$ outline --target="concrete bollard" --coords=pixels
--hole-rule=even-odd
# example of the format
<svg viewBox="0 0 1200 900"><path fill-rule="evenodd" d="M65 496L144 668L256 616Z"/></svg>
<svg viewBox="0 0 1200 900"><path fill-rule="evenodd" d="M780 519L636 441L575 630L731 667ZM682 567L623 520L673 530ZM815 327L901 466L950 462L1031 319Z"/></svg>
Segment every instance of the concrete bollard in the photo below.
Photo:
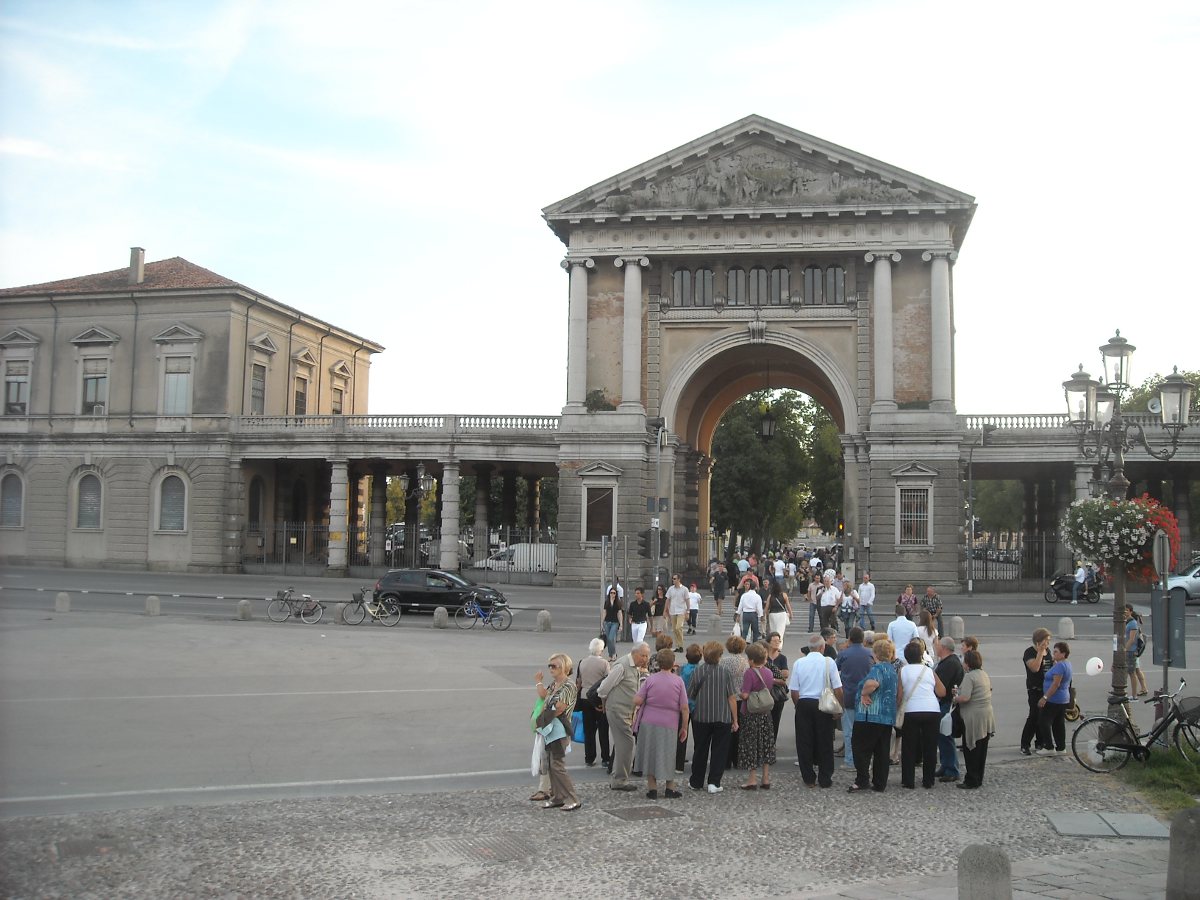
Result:
<svg viewBox="0 0 1200 900"><path fill-rule="evenodd" d="M340 602L335 605L334 616L334 621L338 624L347 624L345 620L345 610L348 604L344 602Z"/></svg>
<svg viewBox="0 0 1200 900"><path fill-rule="evenodd" d="M145 605L145 614L148 616L160 616L160 598L155 595L150 595L146 598Z"/></svg>
<svg viewBox="0 0 1200 900"><path fill-rule="evenodd" d="M538 612L537 619L536 631L540 633L551 631L551 613L547 610L542 610Z"/></svg>
<svg viewBox="0 0 1200 900"><path fill-rule="evenodd" d="M959 855L957 873L958 897L973 900L1012 900L1012 889L1011 862L1006 852L1001 847L985 844L972 844L964 848Z"/></svg>
<svg viewBox="0 0 1200 900"><path fill-rule="evenodd" d="M71 608L71 600L70 595L66 592L57 592L55 600L55 613L69 613Z"/></svg>
<svg viewBox="0 0 1200 900"><path fill-rule="evenodd" d="M237 619L241 621L247 621L252 620L252 609L250 600L246 599L238 600L237 607Z"/></svg>
<svg viewBox="0 0 1200 900"><path fill-rule="evenodd" d="M1058 622L1058 626L1056 634L1059 639L1066 640L1073 640L1075 637L1075 631L1074 620L1069 617L1061 617Z"/></svg>
<svg viewBox="0 0 1200 900"><path fill-rule="evenodd" d="M1166 900L1183 900L1196 897L1197 885L1200 885L1200 809L1193 808L1177 813L1171 821L1166 892Z"/></svg>
<svg viewBox="0 0 1200 900"><path fill-rule="evenodd" d="M433 617L433 627L444 629L448 627L449 621L448 610L444 607L437 607L434 612Z"/></svg>
<svg viewBox="0 0 1200 900"><path fill-rule="evenodd" d="M962 640L965 635L965 627L963 618L959 616L951 616L949 619L949 636L956 640Z"/></svg>

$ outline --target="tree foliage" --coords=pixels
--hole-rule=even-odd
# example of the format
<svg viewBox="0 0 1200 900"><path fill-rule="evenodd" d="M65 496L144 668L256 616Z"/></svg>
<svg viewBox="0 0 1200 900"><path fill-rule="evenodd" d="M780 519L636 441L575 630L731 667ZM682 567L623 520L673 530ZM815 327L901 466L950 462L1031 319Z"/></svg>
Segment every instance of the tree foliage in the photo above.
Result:
<svg viewBox="0 0 1200 900"><path fill-rule="evenodd" d="M1129 397L1122 402L1122 411L1138 412L1147 410L1147 405L1150 399L1157 396L1158 390L1164 379L1164 375L1156 374L1149 377L1130 393ZM1200 413L1200 371L1183 371L1178 373L1198 388L1192 392L1189 410L1192 414Z"/></svg>
<svg viewBox="0 0 1200 900"><path fill-rule="evenodd" d="M974 485L975 496L974 513L979 520L984 530L994 533L1002 531L1021 531L1024 505L1024 493L1022 483L1017 480L975 480Z"/></svg>

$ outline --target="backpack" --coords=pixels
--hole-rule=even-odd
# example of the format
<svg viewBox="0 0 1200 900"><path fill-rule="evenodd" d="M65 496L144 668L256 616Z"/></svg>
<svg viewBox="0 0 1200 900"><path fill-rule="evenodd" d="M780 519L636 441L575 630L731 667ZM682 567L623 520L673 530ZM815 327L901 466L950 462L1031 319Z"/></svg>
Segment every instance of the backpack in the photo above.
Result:
<svg viewBox="0 0 1200 900"><path fill-rule="evenodd" d="M1134 651L1136 656L1141 657L1146 647L1146 641L1143 634L1139 630Z"/></svg>

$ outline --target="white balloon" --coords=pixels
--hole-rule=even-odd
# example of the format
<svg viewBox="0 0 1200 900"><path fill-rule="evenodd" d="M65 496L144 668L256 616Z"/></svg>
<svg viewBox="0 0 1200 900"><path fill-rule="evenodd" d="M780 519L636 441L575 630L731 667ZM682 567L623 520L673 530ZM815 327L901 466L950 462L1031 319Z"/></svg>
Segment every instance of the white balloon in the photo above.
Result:
<svg viewBox="0 0 1200 900"><path fill-rule="evenodd" d="M1086 671L1089 676L1093 676L1098 674L1104 670L1104 662L1098 657L1091 657L1086 664Z"/></svg>

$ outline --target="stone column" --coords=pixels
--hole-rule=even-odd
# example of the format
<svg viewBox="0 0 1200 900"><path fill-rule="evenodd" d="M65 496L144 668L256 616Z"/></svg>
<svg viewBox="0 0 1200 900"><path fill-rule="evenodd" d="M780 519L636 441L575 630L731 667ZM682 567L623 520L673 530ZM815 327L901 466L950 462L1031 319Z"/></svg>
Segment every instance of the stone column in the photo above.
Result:
<svg viewBox="0 0 1200 900"><path fill-rule="evenodd" d="M567 407L570 412L582 412L587 389L588 301L588 269L594 268L594 261L589 258L569 258L562 261L561 266L569 271L570 281L569 289Z"/></svg>
<svg viewBox="0 0 1200 900"><path fill-rule="evenodd" d="M328 556L326 574L335 577L345 577L348 571L347 560L348 488L348 464L346 459L330 459L330 494Z"/></svg>
<svg viewBox="0 0 1200 900"><path fill-rule="evenodd" d="M931 359L932 381L931 409L950 412L954 411L952 378L953 368L953 347L950 278L950 264L957 256L957 252L952 250L926 251L921 259L932 264L930 272L931 300Z"/></svg>
<svg viewBox="0 0 1200 900"><path fill-rule="evenodd" d="M873 263L874 280L873 289L873 318L872 331L873 339L874 395L873 409L896 410L894 383L894 343L891 264L901 260L901 254L893 251L866 252L864 258L867 263Z"/></svg>
<svg viewBox="0 0 1200 900"><path fill-rule="evenodd" d="M513 470L507 469L502 471L501 510L501 516L500 523L505 529L510 530L516 527L516 485L517 473ZM513 539L510 534L506 539L508 543L514 543Z"/></svg>
<svg viewBox="0 0 1200 900"><path fill-rule="evenodd" d="M242 468L242 459L228 459L225 487L224 512L225 525L222 544L222 571L229 573L240 573L243 548L243 536L245 520L245 478ZM264 523L266 519L266 510L262 510Z"/></svg>
<svg viewBox="0 0 1200 900"><path fill-rule="evenodd" d="M369 564L374 567L386 565L385 556L386 502L387 475L386 468L377 465L371 469L371 490L369 507L368 538Z"/></svg>
<svg viewBox="0 0 1200 900"><path fill-rule="evenodd" d="M1094 473L1093 464L1086 462L1074 462L1074 500L1088 499L1091 495L1091 483Z"/></svg>
<svg viewBox="0 0 1200 900"><path fill-rule="evenodd" d="M1172 492L1173 496L1172 509L1176 516L1180 535L1181 562L1186 562L1187 554L1192 547L1192 538L1190 526L1190 478L1185 474L1178 472L1172 475Z"/></svg>
<svg viewBox="0 0 1200 900"><path fill-rule="evenodd" d="M458 550L460 527L460 501L459 466L457 461L445 461L443 465L443 473L441 481L440 556L440 568L450 571L457 571L460 565Z"/></svg>
<svg viewBox="0 0 1200 900"><path fill-rule="evenodd" d="M474 541L474 555L476 560L482 560L488 557L490 549L489 537L490 533L490 527L488 519L488 508L492 466L488 465L480 465L475 468L476 478Z"/></svg>
<svg viewBox="0 0 1200 900"><path fill-rule="evenodd" d="M617 257L614 263L618 268L624 267L624 286L622 360L622 396L618 410L632 412L645 412L641 400L641 388L642 360L641 356L642 334L642 285L641 268L650 266L648 258L639 256Z"/></svg>
<svg viewBox="0 0 1200 900"><path fill-rule="evenodd" d="M530 541L534 543L540 542L540 498L541 478L537 476L526 476L527 492L526 525L530 532Z"/></svg>

